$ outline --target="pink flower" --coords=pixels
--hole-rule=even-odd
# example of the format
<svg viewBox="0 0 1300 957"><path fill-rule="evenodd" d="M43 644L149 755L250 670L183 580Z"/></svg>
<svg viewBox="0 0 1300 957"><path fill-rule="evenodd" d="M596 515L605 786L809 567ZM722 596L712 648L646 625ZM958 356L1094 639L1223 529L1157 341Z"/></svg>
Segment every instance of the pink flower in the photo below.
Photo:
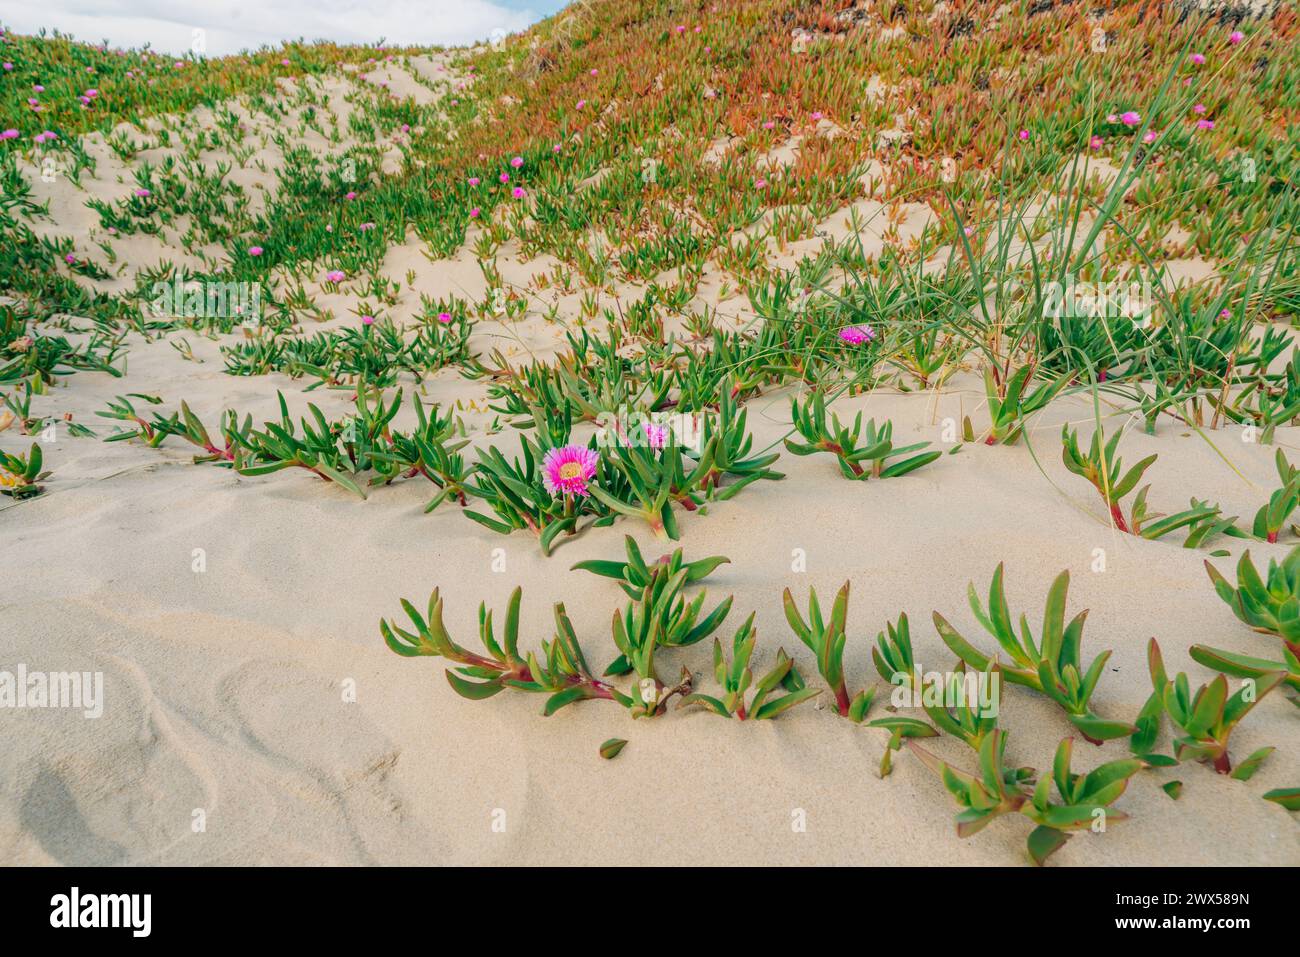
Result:
<svg viewBox="0 0 1300 957"><path fill-rule="evenodd" d="M768 130L774 129L776 125L774 121L768 120L763 123L762 126L763 129Z"/></svg>
<svg viewBox="0 0 1300 957"><path fill-rule="evenodd" d="M1021 129L1018 134L1018 138L1022 141L1028 141L1031 136L1030 132L1026 129Z"/></svg>
<svg viewBox="0 0 1300 957"><path fill-rule="evenodd" d="M65 257L65 261L69 264L76 264L76 259L75 255L71 254L67 254Z"/></svg>
<svg viewBox="0 0 1300 957"><path fill-rule="evenodd" d="M823 118L823 114L818 111L811 114L811 119L814 121L819 121Z"/></svg>
<svg viewBox="0 0 1300 957"><path fill-rule="evenodd" d="M1152 130L1148 130L1146 134L1143 137L1143 143L1152 143L1157 139L1158 135L1156 131Z"/></svg>
<svg viewBox="0 0 1300 957"><path fill-rule="evenodd" d="M516 199L522 199L526 194L524 188L517 185L512 191L512 196Z"/></svg>
<svg viewBox="0 0 1300 957"><path fill-rule="evenodd" d="M1197 114L1203 114L1208 110L1204 104L1199 103L1194 105L1193 112Z"/></svg>
<svg viewBox="0 0 1300 957"><path fill-rule="evenodd" d="M469 186L473 187L477 187L480 183L480 178L475 176L476 177L470 177L468 181Z"/></svg>
<svg viewBox="0 0 1300 957"><path fill-rule="evenodd" d="M376 224L372 222L366 222L359 225L359 231L365 232L373 230L376 228Z"/></svg>
<svg viewBox="0 0 1300 957"><path fill-rule="evenodd" d="M1220 317L1225 319L1231 317L1231 312L1229 308L1225 308L1221 310Z"/></svg>
<svg viewBox="0 0 1300 957"><path fill-rule="evenodd" d="M757 178L754 183L754 187L757 189L764 189L768 185L766 180L762 178Z"/></svg>
<svg viewBox="0 0 1300 957"><path fill-rule="evenodd" d="M138 188L134 190L134 196L141 198L146 198L151 196L151 190L144 188Z"/></svg>
<svg viewBox="0 0 1300 957"><path fill-rule="evenodd" d="M581 110L585 107L586 103L586 99L579 99L576 104L576 109Z"/></svg>
<svg viewBox="0 0 1300 957"><path fill-rule="evenodd" d="M1090 138L1089 145L1093 151L1100 150L1104 142L1103 138L1099 135L1095 135Z"/></svg>
<svg viewBox="0 0 1300 957"><path fill-rule="evenodd" d="M557 143L553 145L553 152L557 154L561 152L562 148L561 144Z"/></svg>
<svg viewBox="0 0 1300 957"><path fill-rule="evenodd" d="M510 160L511 167L518 169L524 165L524 161L522 157L516 156Z"/></svg>
<svg viewBox="0 0 1300 957"><path fill-rule="evenodd" d="M1201 65L1205 63L1206 59L1201 53L1193 53L1190 57L1191 62L1196 65Z"/></svg>
<svg viewBox="0 0 1300 957"><path fill-rule="evenodd" d="M286 66L286 67L290 65L290 59L285 58L280 61L282 66Z"/></svg>
<svg viewBox="0 0 1300 957"><path fill-rule="evenodd" d="M876 337L874 329L869 325L864 324L845 327L838 332L839 339L846 344L855 346L873 341Z"/></svg>
<svg viewBox="0 0 1300 957"><path fill-rule="evenodd" d="M48 141L58 140L58 136L54 132L46 130L47 131L37 134L33 137L33 141L38 144L42 144Z"/></svg>
<svg viewBox="0 0 1300 957"><path fill-rule="evenodd" d="M0 140L16 139L20 135L18 129L7 129L0 133Z"/></svg>
<svg viewBox="0 0 1300 957"><path fill-rule="evenodd" d="M590 76L594 76L598 75L598 69L594 68L590 71Z"/></svg>
<svg viewBox="0 0 1300 957"><path fill-rule="evenodd" d="M554 448L547 452L542 463L544 486L551 495L561 494L584 497L588 494L587 483L594 478L597 469L598 457L595 450L575 445L569 445L562 447Z"/></svg>
<svg viewBox="0 0 1300 957"><path fill-rule="evenodd" d="M475 219L480 217L482 211L477 207L475 207L470 210L470 218Z"/></svg>
<svg viewBox="0 0 1300 957"><path fill-rule="evenodd" d="M437 316L437 321L444 324L449 324L452 320L452 315L447 312L440 312Z"/></svg>
<svg viewBox="0 0 1300 957"><path fill-rule="evenodd" d="M11 71L15 68L12 62L8 62L3 63L3 68L6 72Z"/></svg>
<svg viewBox="0 0 1300 957"><path fill-rule="evenodd" d="M368 326L373 324L375 320L374 316L368 315L362 315L361 320L362 324Z"/></svg>
<svg viewBox="0 0 1300 957"><path fill-rule="evenodd" d="M662 424L650 422L645 422L642 427L647 441L650 448L656 450L661 450L666 446L668 439L668 427Z"/></svg>
<svg viewBox="0 0 1300 957"><path fill-rule="evenodd" d="M1142 121L1139 113L1132 111L1127 111L1119 115L1120 121L1126 126L1132 127L1138 125Z"/></svg>
<svg viewBox="0 0 1300 957"><path fill-rule="evenodd" d="M499 181L503 184L510 182L510 177L508 173L503 172L499 176Z"/></svg>
<svg viewBox="0 0 1300 957"><path fill-rule="evenodd" d="M264 251L262 247L258 246L253 246L248 249L248 254L253 257L258 257L262 255Z"/></svg>
<svg viewBox="0 0 1300 957"><path fill-rule="evenodd" d="M354 201L357 197L357 193L354 191L349 191L345 196L346 201Z"/></svg>
<svg viewBox="0 0 1300 957"><path fill-rule="evenodd" d="M1199 130L1210 130L1214 128L1214 121L1207 119L1199 119L1196 123L1196 128Z"/></svg>
<svg viewBox="0 0 1300 957"><path fill-rule="evenodd" d="M325 275L325 281L332 283L342 283L346 278L346 274L340 270L330 270Z"/></svg>
<svg viewBox="0 0 1300 957"><path fill-rule="evenodd" d="M1233 45L1238 44L1244 40L1244 34L1239 31L1233 31L1229 37L1229 43Z"/></svg>

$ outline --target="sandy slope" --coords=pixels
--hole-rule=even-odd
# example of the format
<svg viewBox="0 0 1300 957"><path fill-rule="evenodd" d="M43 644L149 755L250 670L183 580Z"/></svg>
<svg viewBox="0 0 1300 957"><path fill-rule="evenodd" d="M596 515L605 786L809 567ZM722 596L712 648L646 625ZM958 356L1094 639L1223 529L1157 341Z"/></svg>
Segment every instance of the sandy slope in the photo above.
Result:
<svg viewBox="0 0 1300 957"><path fill-rule="evenodd" d="M192 467L183 451L61 437L46 453L59 466L44 497L1 513L0 561L10 571L0 595L3 661L35 668L104 670L107 706L99 721L64 712L9 711L0 768L0 860L31 863L380 862L1019 863L1028 823L1007 820L966 842L953 836L953 806L937 780L907 754L887 781L875 774L885 736L810 707L775 722L742 725L686 711L635 724L615 706L591 702L542 719L538 697L505 695L477 704L454 696L433 659L402 660L382 646L375 621L440 585L455 638L473 644L477 601L501 607L514 584L523 585L527 642L549 635L550 602L564 600L593 663L614 655L607 622L622 595L611 582L566 570L574 560L618 555L624 531L633 531L652 555L661 546L628 524L589 532L544 560L529 537L496 537L447 508L423 517L427 485L400 484L362 502L303 473L246 479L213 467ZM1258 652L1267 640L1239 625L1210 589L1199 552L1112 535L1082 484L1058 464L1059 417L1087 417L1085 406L1058 401L1033 434L1043 476L1027 448L968 447L905 479L859 484L842 481L830 459L782 457L787 476L682 521L688 556L730 555L710 590L737 596L731 622L756 609L763 666L781 643L812 674L810 656L789 634L778 605L782 587L829 592L850 577L850 683L872 680L867 649L886 619L908 610L922 665L945 669L951 660L927 620L935 608L975 635L964 593L969 578L984 588L996 562L1006 560L1010 602L1037 622L1047 585L1062 567L1072 570L1071 608L1091 607L1084 649L1116 652L1095 703L1103 716L1132 717L1149 692L1143 653L1148 637L1159 636L1171 666L1207 677L1184 653L1194 641ZM1119 804L1134 820L1073 840L1058 856L1062 864L1300 864L1300 832L1287 814L1258 795L1300 781L1295 709L1279 696L1261 703L1233 739L1239 758L1268 743L1280 748L1253 781L1239 784L1196 765L1141 775ZM1130 456L1156 450L1154 503L1174 508L1191 492L1250 515L1269 487L1272 449L1214 435L1245 477L1237 477L1202 439L1164 426L1159 436L1126 438ZM162 343L132 349L130 381L186 398L205 417L226 404L271 413L270 382L225 377L213 357L197 368ZM1013 687L1003 707L1012 760L1044 767L1070 726L1044 701ZM942 441L942 420L977 408L974 391L943 395L876 395L865 401L872 415L893 417L901 436ZM79 374L39 403L83 421L118 384ZM789 409L776 395L751 405L750 422L762 445L779 437ZM666 675L685 663L710 687L707 645L663 657ZM615 735L632 742L613 763L597 757L598 743ZM451 399L462 381L446 373L429 385L429 397ZM1122 753L1118 742L1100 751L1080 745L1077 767ZM1175 777L1187 785L1174 803L1157 785ZM1107 572L1090 572L1095 547L1107 550ZM794 548L806 549L807 573L790 571ZM939 741L934 750L969 764L961 748ZM494 549L505 549L506 572L491 572ZM206 832L191 831L194 809L206 811ZM807 812L806 832L791 830L795 808ZM206 572L192 571L193 549L205 550ZM344 682L355 682L356 703L344 702ZM305 398L275 378L299 409Z"/></svg>
<svg viewBox="0 0 1300 957"><path fill-rule="evenodd" d="M886 781L876 775L886 736L809 706L772 723L739 724L692 711L634 723L615 706L589 702L542 719L540 698L509 694L476 704L454 696L434 659L402 660L383 647L376 622L441 586L454 637L472 646L479 600L500 609L514 585L523 585L526 645L549 636L551 602L564 600L593 665L613 657L608 621L624 596L611 582L566 570L575 560L618 557L628 531L654 556L668 548L629 523L589 531L544 559L529 535L496 536L446 507L425 517L428 483L405 482L361 500L300 473L246 479L214 466L196 466L176 439L160 449L70 437L63 426L44 452L54 472L44 497L0 509L0 668L104 671L107 701L102 719L55 711L4 711L0 768L0 860L9 863L805 863L1010 864L1023 862L1028 821L1004 820L968 841L954 836L954 806L938 780L906 753ZM1072 572L1071 610L1090 606L1085 652L1115 651L1094 705L1102 716L1132 719L1148 695L1145 642L1157 635L1170 666L1209 679L1185 654L1193 642L1262 654L1273 646L1238 623L1211 590L1199 552L1112 534L1087 486L1059 464L1062 418L1089 419L1085 403L1062 399L1034 424L1032 447L967 447L904 479L861 484L844 481L830 458L782 456L785 481L762 483L681 523L688 557L729 555L709 590L737 599L724 639L751 609L758 613L760 670L783 644L811 679L812 657L789 632L779 606L783 587L829 595L851 578L849 684L878 683L868 649L886 620L908 611L921 665L946 670L952 659L928 623L935 608L976 639L964 592L972 578L983 592L997 562L1005 560L1011 605L1037 623L1048 585L1063 567ZM1118 805L1134 819L1071 841L1055 860L1071 864L1300 864L1300 831L1285 810L1259 799L1267 789L1300 784L1299 713L1278 694L1251 713L1233 740L1238 759L1269 743L1279 749L1250 783L1228 781L1197 765L1141 774ZM338 416L348 396L277 376L238 379L224 374L217 342L184 333L201 363L186 362L168 343L131 337L127 379L80 373L33 402L33 412L111 429L93 414L120 392L156 392L173 410L182 398L211 426L225 407L270 418L280 388L296 414L312 401ZM1195 494L1249 520L1273 486L1272 448L1246 444L1226 429L1206 440L1163 422L1159 436L1129 435L1125 456L1161 453L1150 473L1153 507L1173 511ZM521 324L479 323L474 350L546 357L562 344L562 328L543 315L575 316L581 292L560 295L533 282L554 260L521 261L506 248L497 262L506 283L531 299ZM899 439L945 443L945 420L986 422L978 383L958 376L943 393L879 394L836 406L894 420ZM481 300L485 290L470 240L458 256L431 264L415 240L390 248L383 271L396 280L415 273L393 315L409 319L423 294ZM1011 761L1046 768L1070 724L1042 699L1012 687L1003 708ZM51 234L93 235L87 195L119 196L129 176L102 146L103 165L83 196L53 189ZM787 392L753 401L748 419L761 447L779 441L789 423ZM712 270L701 283L700 301L743 323L749 308L725 275ZM483 404L483 387L447 370L427 381L427 400ZM685 664L713 691L708 643L660 659L665 678ZM773 252L785 263L848 232L843 211L810 238ZM387 66L357 78L423 97L413 75ZM1125 753L1116 743L1076 749L1076 771ZM360 292L316 295L344 324ZM122 251L133 270L177 252L163 247ZM597 745L615 735L631 742L614 762L599 759ZM925 207L901 209L903 236L920 232ZM335 123L346 122L346 89L330 80ZM971 768L971 754L947 740L933 750ZM493 417L467 406L465 421L481 431ZM1177 803L1158 787L1169 779L1186 782ZM412 64L425 80L441 72L441 61ZM6 450L28 444L11 430L0 436ZM868 198L857 205L867 219L885 209ZM805 551L807 572L791 571L796 548ZM1293 449L1297 430L1281 429L1278 444ZM1106 551L1106 572L1092 572L1096 548ZM1254 546L1256 556L1285 554L1285 546ZM641 290L620 286L601 295L637 297ZM475 443L512 441L476 432ZM126 271L105 288L130 287Z"/></svg>

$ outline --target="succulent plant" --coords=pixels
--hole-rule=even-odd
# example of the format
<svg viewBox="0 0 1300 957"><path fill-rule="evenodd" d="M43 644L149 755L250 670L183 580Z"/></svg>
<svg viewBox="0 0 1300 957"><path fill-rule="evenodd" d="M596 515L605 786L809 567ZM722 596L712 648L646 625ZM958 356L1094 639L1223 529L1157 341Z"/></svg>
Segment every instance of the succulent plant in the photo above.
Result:
<svg viewBox="0 0 1300 957"><path fill-rule="evenodd" d="M1145 472L1159 456L1152 454L1125 471L1116 450L1123 432L1116 432L1103 446L1104 434L1100 426L1095 431L1087 454L1079 449L1077 431L1065 425L1062 432L1063 462L1070 471L1084 478L1095 487L1109 511L1112 522L1119 531L1155 540L1182 528L1189 528L1188 547L1197 547L1214 535L1222 533L1242 538L1245 534L1235 526L1235 518L1224 518L1218 507L1193 499L1189 509L1168 516L1149 512L1146 503L1149 485L1139 489L1126 519L1121 500L1135 488Z"/></svg>
<svg viewBox="0 0 1300 957"><path fill-rule="evenodd" d="M874 419L868 420L864 429L861 411L856 417L851 428L843 425L833 412L828 424L824 393L819 390L801 407L797 397L791 399L791 414L794 427L807 443L798 443L789 438L785 439L785 448L794 454L804 456L826 451L836 456L842 473L848 478L860 480L903 476L941 457L941 451L925 452L896 461L888 462L927 447L927 442L895 448L892 441L892 423L886 420L878 429Z"/></svg>
<svg viewBox="0 0 1300 957"><path fill-rule="evenodd" d="M456 644L443 624L443 601L437 588L432 593L423 616L404 598L401 603L415 631L408 631L386 620L380 620L380 631L389 648L403 657L436 656L456 664L445 671L448 682L459 695L474 700L487 699L508 688L548 695L543 712L547 716L578 700L607 699L631 707L631 699L591 673L562 603L554 605L556 633L551 642L542 641L541 659L534 653L521 654L518 645L519 615L522 590L516 587L509 598L501 642L496 639L491 612L481 603L479 611L479 635L487 655L474 653Z"/></svg>
<svg viewBox="0 0 1300 957"><path fill-rule="evenodd" d="M1278 804L1289 811L1300 811L1300 788L1281 788L1271 790L1263 795L1264 799Z"/></svg>
<svg viewBox="0 0 1300 957"><path fill-rule="evenodd" d="M1154 690L1174 725L1184 733L1174 740L1175 753L1179 761L1189 759L1211 764L1217 772L1240 778L1251 776L1266 753L1254 752L1234 773L1228 748L1232 731L1260 700L1281 683L1285 676L1283 672L1269 672L1258 678L1247 678L1237 692L1229 695L1227 678L1222 674L1192 693L1186 674L1180 673L1171 681L1167 675L1159 645L1153 637L1148 646L1148 663Z"/></svg>
<svg viewBox="0 0 1300 957"><path fill-rule="evenodd" d="M1300 503L1300 471L1291 466L1280 448L1276 454L1275 463L1282 486L1272 493L1268 503L1260 508L1255 517L1252 530L1255 536L1266 540L1271 543L1276 542L1282 529Z"/></svg>
<svg viewBox="0 0 1300 957"><path fill-rule="evenodd" d="M1072 831L1096 828L1099 821L1105 824L1126 819L1126 815L1109 807L1124 793L1128 780L1144 766L1139 759L1110 761L1083 775L1071 772L1072 739L1065 738L1058 747L1051 777L1041 777L1030 792L1028 778L1014 784L1004 765L1006 734L997 729L984 738L979 749L980 774L971 776L934 756L913 742L908 743L925 765L941 776L946 787L964 810L957 816L957 832L960 837L972 836L1001 815L1022 814L1037 825L1028 837L1027 848L1033 863L1041 865L1067 842ZM1059 803L1051 799L1054 784Z"/></svg>
<svg viewBox="0 0 1300 957"><path fill-rule="evenodd" d="M683 593L688 577L688 571L683 569L672 575L655 574L637 597L624 610L615 612L612 624L613 640L620 654L605 671L605 675L636 675L629 706L634 717L661 715L673 694L690 692L689 676L675 687L667 689L655 670L655 655L660 648L688 647L715 632L729 613L733 600L730 596L701 618L707 594L702 591L688 601Z"/></svg>
<svg viewBox="0 0 1300 957"><path fill-rule="evenodd" d="M0 450L0 494L16 499L30 498L40 494L44 489L38 483L49 475L49 471L42 471L43 455L39 444L34 442L26 455L13 455Z"/></svg>
<svg viewBox="0 0 1300 957"><path fill-rule="evenodd" d="M810 589L808 621L804 620L789 589L784 590L783 602L786 618L791 628L804 644L816 654L819 672L834 694L839 714L859 724L866 718L874 698L874 689L863 690L851 698L846 687L843 665L843 657L847 638L845 630L850 584L847 580L837 594L832 606L829 620L824 620L815 589Z"/></svg>
<svg viewBox="0 0 1300 957"><path fill-rule="evenodd" d="M985 369L986 396L992 423L984 438L985 444L1015 444L1023 433L1026 418L1045 407L1068 383L1068 377L1062 376L1041 383L1030 391L1025 392L1034 370L1033 365L1024 365L1005 378L995 373L991 366Z"/></svg>
<svg viewBox="0 0 1300 957"><path fill-rule="evenodd" d="M727 660L720 639L714 639L714 675L724 692L721 698L694 692L683 697L678 705L698 704L720 716L759 720L775 718L786 711L820 694L820 689L807 689L792 660L779 648L775 665L754 685L750 662L757 642L752 613L733 636L731 661ZM752 698L746 704L746 697L752 685L754 690ZM781 688L785 693L772 697Z"/></svg>
<svg viewBox="0 0 1300 957"><path fill-rule="evenodd" d="M636 600L655 574L675 575L682 570L686 571L686 584L692 584L705 578L721 565L729 563L731 559L721 556L715 556L686 563L681 547L650 564L645 561L633 536L627 535L625 539L627 561L589 560L576 563L570 569L587 571L600 576L615 579L627 595Z"/></svg>
<svg viewBox="0 0 1300 957"><path fill-rule="evenodd" d="M1057 576L1048 593L1040 636L1036 642L1025 615L1021 615L1018 636L1014 629L1003 586L1003 565L999 563L990 586L987 612L982 606L973 584L969 586L969 601L976 618L1007 654L1009 661L999 663L1006 680L1043 693L1060 705L1069 720L1092 743L1129 735L1135 730L1131 724L1103 719L1092 713L1089 703L1111 654L1104 651L1084 670L1081 656L1082 634L1087 611L1080 612L1066 625L1065 610L1069 581L1068 571ZM941 638L962 661L981 672L985 671L995 659L979 651L963 638L944 617L935 611L933 618Z"/></svg>
<svg viewBox="0 0 1300 957"><path fill-rule="evenodd" d="M1300 546L1296 546L1281 562L1270 559L1265 579L1261 577L1247 550L1240 558L1237 568L1237 587L1235 587L1207 561L1205 566L1219 597L1229 605L1240 620L1257 631L1280 637L1292 653L1300 656Z"/></svg>

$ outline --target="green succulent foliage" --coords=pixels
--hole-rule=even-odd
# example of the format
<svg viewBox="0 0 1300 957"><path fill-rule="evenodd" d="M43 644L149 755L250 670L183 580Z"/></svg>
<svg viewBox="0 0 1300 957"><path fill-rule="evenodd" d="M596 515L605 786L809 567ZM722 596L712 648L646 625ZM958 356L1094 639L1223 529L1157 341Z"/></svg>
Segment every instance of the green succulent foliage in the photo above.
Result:
<svg viewBox="0 0 1300 957"><path fill-rule="evenodd" d="M982 673L968 672L964 662L959 663L959 669L951 675L946 683L938 676L925 676L916 665L910 635L910 627L907 615L901 614L897 625L887 622L886 631L879 633L873 657L878 673L893 686L908 686L922 702L922 708L939 730L957 738L978 751L985 737L996 730L1002 679L1001 670L995 661L990 661ZM988 689L990 708L983 707L977 688ZM888 727L889 718L871 722L871 726Z"/></svg>
<svg viewBox="0 0 1300 957"><path fill-rule="evenodd" d="M1206 569L1220 598L1229 605L1240 620L1255 630L1280 637L1293 654L1300 654L1300 546L1296 546L1281 562L1270 559L1265 578L1260 576L1247 550L1241 557L1237 567L1237 584L1236 588L1207 561Z"/></svg>
<svg viewBox="0 0 1300 957"><path fill-rule="evenodd" d="M479 635L486 654L474 653L458 645L447 632L443 620L443 601L437 588L432 593L424 616L403 598L402 604L414 630L404 630L395 621L380 620L380 632L389 648L403 657L438 656L456 665L445 672L449 684L462 697L481 701L509 688L548 695L543 714L550 715L576 701L592 699L612 700L629 708L631 699L592 675L562 603L554 605L555 635L551 642L541 641L541 657L534 653L521 654L518 641L519 618L522 590L516 587L509 599L501 640L497 641L491 612L481 603L479 610Z"/></svg>
<svg viewBox="0 0 1300 957"><path fill-rule="evenodd" d="M1270 672L1258 678L1248 678L1237 692L1229 695L1227 678L1221 673L1207 685L1203 685L1193 693L1186 674L1180 673L1172 680L1168 677L1158 643L1152 638L1148 648L1148 662L1153 688L1170 720L1183 734L1174 741L1176 758L1211 764L1218 773L1248 778L1271 749L1253 753L1234 773L1229 752L1229 739L1234 729L1259 701L1282 682L1285 676L1283 672Z"/></svg>
<svg viewBox="0 0 1300 957"><path fill-rule="evenodd" d="M458 424L452 411L442 416L436 403L426 412L417 395L412 398L416 415L416 427L410 434L390 429L388 433L388 449L374 453L375 468L378 474L371 480L371 485L388 484L398 477L422 475L440 489L425 507L425 514L433 511L442 503L450 499L465 505L467 501L466 485L469 471L460 452L468 443L468 439L458 437Z"/></svg>
<svg viewBox="0 0 1300 957"><path fill-rule="evenodd" d="M1051 777L1040 778L1030 791L1028 778L1016 782L1005 770L1004 759L1006 734L998 729L983 739L979 750L980 764L979 775L970 775L935 757L914 743L909 745L926 766L940 775L946 787L963 809L957 818L957 833L961 838L973 835L1001 816L1020 813L1037 825L1028 837L1027 848L1033 862L1040 866L1069 840L1070 832L1096 828L1098 820L1105 824L1126 819L1127 815L1110 807L1123 793L1130 778L1145 766L1139 759L1127 759L1105 763L1086 775L1071 772L1072 739L1064 739L1058 748ZM1055 787L1056 801L1051 795Z"/></svg>
<svg viewBox="0 0 1300 957"><path fill-rule="evenodd" d="M982 605L972 583L969 587L969 601L976 618L988 633L994 637L1009 660L999 664L1006 680L1045 694L1059 705L1082 735L1093 744L1133 734L1135 728L1128 723L1103 719L1092 712L1090 702L1110 655L1109 651L1103 652L1085 669L1082 662L1081 649L1086 610L1065 623L1065 610L1069 581L1068 572L1062 572L1049 588L1040 635L1037 641L1024 614L1020 616L1018 636L1014 628L1003 586L1003 566L999 563L990 586L987 611ZM940 636L953 652L968 666L984 672L995 659L976 649L939 613L933 615Z"/></svg>
<svg viewBox="0 0 1300 957"><path fill-rule="evenodd" d="M679 571L686 570L686 584L693 584L702 580L723 564L730 563L730 559L723 556L715 556L686 563L681 547L651 565L646 562L634 538L628 534L625 538L626 561L589 560L577 563L570 569L587 571L599 576L617 580L625 593L634 600L639 597L654 575L659 574L676 575Z"/></svg>
<svg viewBox="0 0 1300 957"><path fill-rule="evenodd" d="M42 471L43 463L43 454L39 444L34 442L26 455L14 455L0 450L0 494L16 499L26 499L41 494L43 487L37 484L49 475L50 471Z"/></svg>
<svg viewBox="0 0 1300 957"><path fill-rule="evenodd" d="M1086 454L1079 448L1077 431L1065 425L1062 434L1062 459L1067 468L1093 485L1106 505L1116 529L1155 541L1185 527L1189 531L1184 547L1198 547L1219 533L1241 538L1247 535L1235 526L1236 518L1223 516L1217 506L1193 499L1189 509L1168 516L1150 512L1147 505L1148 485L1138 490L1126 518L1121 501L1135 488L1145 472L1159 457L1153 453L1125 471L1118 453L1118 445L1123 433L1117 432L1104 442L1104 433L1099 423Z"/></svg>
<svg viewBox="0 0 1300 957"><path fill-rule="evenodd" d="M1283 683L1292 690L1300 691L1300 658L1290 646L1283 645L1280 661L1233 653L1200 645L1193 645L1189 650L1189 655L1200 664L1233 677L1259 679L1268 674L1278 672L1284 673ZM1292 701L1300 705L1300 697L1292 697Z"/></svg>
<svg viewBox="0 0 1300 957"><path fill-rule="evenodd" d="M668 702L654 666L657 649L687 647L711 635L725 619L734 601L730 596L706 614L702 614L707 596L703 590L690 600L683 595L689 573L683 568L673 574L654 574L636 599L628 603L624 610L615 612L612 624L613 639L620 655L606 668L605 675L635 675L630 707L634 717L660 715Z"/></svg>
<svg viewBox="0 0 1300 957"><path fill-rule="evenodd" d="M669 430L663 449L656 449L647 444L616 444L602 449L602 458L610 488L595 483L589 489L592 496L614 513L643 520L657 535L679 540L680 532L672 505L679 504L693 512L706 502L706 480L710 474L717 436L706 446L698 460L691 459L683 453L674 431Z"/></svg>
<svg viewBox="0 0 1300 957"><path fill-rule="evenodd" d="M627 740L618 738L611 738L602 743L599 749L599 754L603 759L610 760L618 756L627 744Z"/></svg>
<svg viewBox="0 0 1300 957"><path fill-rule="evenodd" d="M832 606L829 619L824 619L815 589L810 589L808 618L805 620L788 588L784 591L783 604L787 621L795 634L816 655L819 672L835 696L837 709L841 715L857 723L864 721L874 699L875 689L866 689L851 698L846 687L843 665L843 657L847 638L845 629L850 588L850 584L847 580L837 594Z"/></svg>
<svg viewBox="0 0 1300 957"><path fill-rule="evenodd" d="M990 366L985 369L986 396L991 418L990 428L984 439L986 444L1016 444L1023 433L1026 418L1044 408L1068 383L1068 376L1063 375L1041 383L1027 391L1034 369L1031 364L1018 369L1005 380L1005 388L1001 387L999 379Z"/></svg>
<svg viewBox="0 0 1300 957"><path fill-rule="evenodd" d="M720 395L716 414L701 416L699 445L701 453L687 452L688 456L701 460L706 453L712 458L700 485L709 500L726 501L757 480L782 480L784 475L769 468L779 459L779 453L753 455L753 437L747 432L747 410L738 406L735 391L727 381L723 381L719 389ZM723 479L729 479L728 484L723 485Z"/></svg>
<svg viewBox="0 0 1300 957"><path fill-rule="evenodd" d="M1278 804L1289 811L1300 811L1300 788L1280 788L1271 790L1263 795L1264 799Z"/></svg>
<svg viewBox="0 0 1300 957"><path fill-rule="evenodd" d="M903 476L938 459L942 454L939 450L908 456L930 445L926 442L895 448L892 441L893 423L887 420L878 428L873 418L867 421L864 429L861 411L857 415L851 427L845 426L833 412L828 423L824 392L816 391L801 408L797 396L791 400L791 415L795 429L806 442L800 443L787 437L784 445L791 453L803 456L826 452L835 455L842 473L846 478L857 480Z"/></svg>
<svg viewBox="0 0 1300 957"><path fill-rule="evenodd" d="M821 690L807 688L792 661L782 649L778 649L776 665L754 684L750 663L756 644L756 632L753 626L754 615L752 613L732 637L732 659L728 661L720 639L714 639L714 676L724 692L720 698L698 693L686 694L678 707L697 703L721 717L734 717L740 720L762 720L775 718L794 707L817 696ZM745 702L752 685L754 696Z"/></svg>
<svg viewBox="0 0 1300 957"><path fill-rule="evenodd" d="M1275 461L1281 487L1272 493L1268 503L1260 508L1255 517L1252 530L1254 535L1271 543L1276 542L1283 528L1300 502L1300 472L1288 462L1282 450L1278 449Z"/></svg>

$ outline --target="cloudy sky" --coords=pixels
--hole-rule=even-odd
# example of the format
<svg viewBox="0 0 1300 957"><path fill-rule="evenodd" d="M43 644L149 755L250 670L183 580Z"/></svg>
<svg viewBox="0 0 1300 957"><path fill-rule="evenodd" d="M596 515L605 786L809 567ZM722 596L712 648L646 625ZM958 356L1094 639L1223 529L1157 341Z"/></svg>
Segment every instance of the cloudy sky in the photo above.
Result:
<svg viewBox="0 0 1300 957"><path fill-rule="evenodd" d="M110 45L138 47L148 43L156 50L179 54L190 50L196 30L203 30L208 55L221 55L276 44L286 39L326 39L344 43L387 41L391 44L463 44L490 37L496 31L516 32L566 5L562 0L0 0L0 25L19 33L34 34L42 28L56 30L87 42L109 41Z"/></svg>

